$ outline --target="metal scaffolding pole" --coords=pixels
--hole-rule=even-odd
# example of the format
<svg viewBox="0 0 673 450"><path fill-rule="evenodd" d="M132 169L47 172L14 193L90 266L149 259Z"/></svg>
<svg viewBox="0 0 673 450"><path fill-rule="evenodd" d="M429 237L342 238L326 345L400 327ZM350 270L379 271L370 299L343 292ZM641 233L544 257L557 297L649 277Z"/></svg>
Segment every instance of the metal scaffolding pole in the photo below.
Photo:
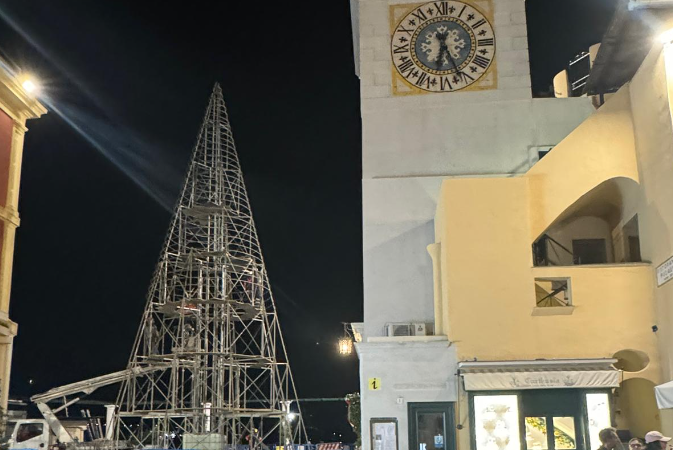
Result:
<svg viewBox="0 0 673 450"><path fill-rule="evenodd" d="M243 444L258 450L266 440L287 444L305 442L306 435L282 336L221 89L217 84L213 91L169 232L149 290L147 303L128 366L131 374L123 382L118 395L114 426L117 440L135 447L224 449Z"/></svg>

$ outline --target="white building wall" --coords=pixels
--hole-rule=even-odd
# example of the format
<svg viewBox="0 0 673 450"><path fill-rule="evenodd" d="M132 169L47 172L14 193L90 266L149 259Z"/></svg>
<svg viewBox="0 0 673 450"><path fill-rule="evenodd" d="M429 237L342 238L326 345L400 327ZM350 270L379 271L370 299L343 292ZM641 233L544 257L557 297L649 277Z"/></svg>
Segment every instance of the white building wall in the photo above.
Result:
<svg viewBox="0 0 673 450"><path fill-rule="evenodd" d="M407 410L409 402L457 402L457 390L458 382L455 369L457 365L455 349L447 340L430 342L403 342L399 341L360 343L356 345L361 362L360 367L360 378L364 381L361 393L362 449L371 449L370 420L374 418L396 418L398 422L398 434L399 450L408 450L408 427ZM367 383L368 378L380 378L381 386L380 390L369 390Z"/></svg>

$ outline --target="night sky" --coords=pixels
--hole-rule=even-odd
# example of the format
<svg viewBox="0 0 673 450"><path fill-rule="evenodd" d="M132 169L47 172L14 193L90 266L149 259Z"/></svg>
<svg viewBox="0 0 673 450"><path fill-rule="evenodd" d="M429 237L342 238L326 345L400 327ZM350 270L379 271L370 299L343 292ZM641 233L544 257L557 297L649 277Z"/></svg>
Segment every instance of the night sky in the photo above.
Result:
<svg viewBox="0 0 673 450"><path fill-rule="evenodd" d="M174 6L155 1L4 0L0 2L0 53L13 63L39 75L56 110L31 123L26 136L20 202L21 225L17 234L10 317L20 325L13 356L12 397L20 398L63 384L124 369L145 303L145 296L213 84L218 81L222 86L300 398L341 397L358 389L357 357L338 357L335 345L345 322L362 321L361 181L361 133L358 80L354 72L349 4L347 0L278 2L189 2ZM601 39L616 0L527 0L533 92L549 91L550 80L573 56ZM351 441L344 404L305 404L310 438L330 440L334 432Z"/></svg>

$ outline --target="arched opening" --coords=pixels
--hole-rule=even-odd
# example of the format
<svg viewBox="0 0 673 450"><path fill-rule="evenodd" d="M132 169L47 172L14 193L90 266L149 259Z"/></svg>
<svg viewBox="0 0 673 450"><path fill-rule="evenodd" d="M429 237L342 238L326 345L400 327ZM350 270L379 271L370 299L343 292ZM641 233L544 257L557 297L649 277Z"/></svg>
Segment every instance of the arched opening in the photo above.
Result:
<svg viewBox="0 0 673 450"><path fill-rule="evenodd" d="M638 186L635 181L625 178L613 178L602 183L584 195L562 213L533 244L533 256L535 266L560 266L615 263L640 262L640 240L637 216L630 212L638 194Z"/></svg>
<svg viewBox="0 0 673 450"><path fill-rule="evenodd" d="M641 378L634 378L624 381L621 385L615 392L617 419L618 428L622 429L629 430L632 436L638 437L642 437L648 432L652 430L657 430L661 428L661 423L654 393L654 383L649 380Z"/></svg>
<svg viewBox="0 0 673 450"><path fill-rule="evenodd" d="M636 350L627 349L629 350L622 350L614 354L614 358L619 360L613 365L618 369L628 372L639 372L645 369L650 364L650 359L646 352Z"/></svg>

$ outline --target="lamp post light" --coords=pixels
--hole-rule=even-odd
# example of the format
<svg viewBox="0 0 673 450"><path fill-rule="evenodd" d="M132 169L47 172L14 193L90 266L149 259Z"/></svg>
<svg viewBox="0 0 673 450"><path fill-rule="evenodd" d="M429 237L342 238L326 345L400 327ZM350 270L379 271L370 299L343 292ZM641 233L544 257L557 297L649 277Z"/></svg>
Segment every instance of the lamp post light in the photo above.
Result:
<svg viewBox="0 0 673 450"><path fill-rule="evenodd" d="M670 44L673 40L673 29L670 29L663 32L658 36L658 40L663 44Z"/></svg>
<svg viewBox="0 0 673 450"><path fill-rule="evenodd" d="M353 338L348 330L348 323L343 322L344 329L344 333L342 337L338 341L337 348L340 355L344 356L348 356L352 354L353 350Z"/></svg>
<svg viewBox="0 0 673 450"><path fill-rule="evenodd" d="M32 97L39 95L41 90L39 81L35 77L30 74L26 73L18 74L18 80L21 84L21 86L25 92L27 94Z"/></svg>

